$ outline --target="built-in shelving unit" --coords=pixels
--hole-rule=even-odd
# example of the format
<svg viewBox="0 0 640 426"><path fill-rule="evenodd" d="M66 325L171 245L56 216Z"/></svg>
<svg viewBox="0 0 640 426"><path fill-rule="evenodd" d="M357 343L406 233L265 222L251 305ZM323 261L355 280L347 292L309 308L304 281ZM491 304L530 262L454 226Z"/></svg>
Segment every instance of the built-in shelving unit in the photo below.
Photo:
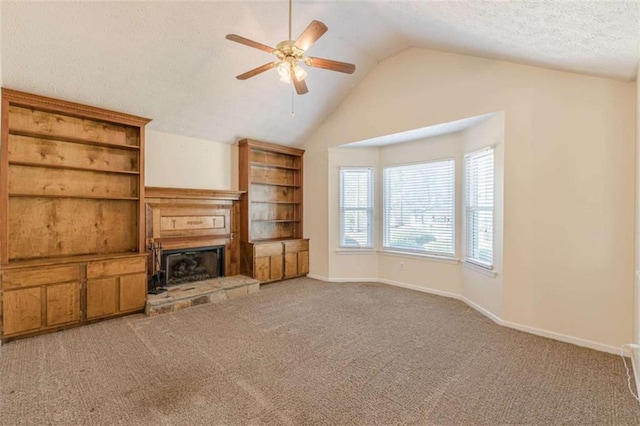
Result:
<svg viewBox="0 0 640 426"><path fill-rule="evenodd" d="M146 250L144 236L144 127L149 119L50 98L4 89L2 93L2 133L0 157L0 263L2 306L1 338L10 338L54 330L88 321L143 309L146 297Z"/></svg>
<svg viewBox="0 0 640 426"><path fill-rule="evenodd" d="M240 178L240 190L247 191L241 200L241 216L242 272L264 282L306 274L308 270L308 241L303 239L302 215L303 183L303 150L252 140L244 139L239 142ZM285 243L298 240L302 242L294 246L305 254L298 256L298 252L285 253Z"/></svg>

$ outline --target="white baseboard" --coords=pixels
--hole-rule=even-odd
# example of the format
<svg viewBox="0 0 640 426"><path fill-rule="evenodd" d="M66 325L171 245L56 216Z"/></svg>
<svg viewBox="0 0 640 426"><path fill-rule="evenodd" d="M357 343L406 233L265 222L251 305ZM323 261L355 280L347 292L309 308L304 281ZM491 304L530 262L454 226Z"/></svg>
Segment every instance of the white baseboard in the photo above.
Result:
<svg viewBox="0 0 640 426"><path fill-rule="evenodd" d="M472 301L463 296L458 294L396 281L384 279L369 278L365 279L334 279L332 278L309 275L309 277L328 282L379 282L385 284L422 292L451 298L459 300L465 303L490 319L499 325L536 335L600 351L620 355L620 348L568 335L525 325L506 321ZM637 387L640 382L640 374L634 367L634 371ZM625 351L625 355L631 355L630 351Z"/></svg>
<svg viewBox="0 0 640 426"><path fill-rule="evenodd" d="M371 282L375 283L380 281L376 278L331 278L327 281L332 282L368 282L372 283Z"/></svg>
<svg viewBox="0 0 640 426"><path fill-rule="evenodd" d="M521 331L537 335L572 344L618 355L620 354L620 347L611 346L596 342L547 330L501 320L501 325ZM626 350L624 354L628 354Z"/></svg>
<svg viewBox="0 0 640 426"><path fill-rule="evenodd" d="M330 278L313 274L306 275L310 278L316 279L321 281L330 282L379 282L378 278Z"/></svg>
<svg viewBox="0 0 640 426"><path fill-rule="evenodd" d="M503 326L505 325L502 319L490 311L465 297L460 297L459 299L483 315L487 317L493 321L497 324Z"/></svg>
<svg viewBox="0 0 640 426"><path fill-rule="evenodd" d="M322 276L309 273L308 275L307 273L307 277L318 280L322 281L329 282L329 278L325 276Z"/></svg>
<svg viewBox="0 0 640 426"><path fill-rule="evenodd" d="M381 278L374 281L381 283L409 289L423 292L437 295L456 299L461 300L461 296L454 293L444 291L415 285Z"/></svg>
<svg viewBox="0 0 640 426"><path fill-rule="evenodd" d="M632 352L631 353L631 360L632 368L634 375L635 382L636 388L636 395L640 394L640 371L637 370L640 366L640 362L636 362L638 357L639 360L640 358L640 353L636 354Z"/></svg>

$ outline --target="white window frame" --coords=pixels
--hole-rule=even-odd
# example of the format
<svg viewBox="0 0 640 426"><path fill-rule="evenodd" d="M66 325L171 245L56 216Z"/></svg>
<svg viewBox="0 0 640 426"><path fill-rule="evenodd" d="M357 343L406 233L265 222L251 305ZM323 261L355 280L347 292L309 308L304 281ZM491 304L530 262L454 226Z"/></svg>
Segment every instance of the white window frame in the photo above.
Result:
<svg viewBox="0 0 640 426"><path fill-rule="evenodd" d="M351 249L355 250L366 249L370 250L374 248L374 178L374 167L340 167L339 180L340 204L340 226L339 247L345 249ZM344 193L343 178L344 174L350 171L367 172L369 176L368 183L368 194L367 198L368 204L366 207L344 208ZM345 212L348 211L366 211L367 215L367 245L350 245L344 244L345 236Z"/></svg>
<svg viewBox="0 0 640 426"><path fill-rule="evenodd" d="M489 270L493 270L495 259L495 151L494 146L489 146L478 150L465 154L464 159L464 190L463 194L464 200L464 226L465 228L463 233L465 240L463 245L464 249L464 262ZM472 205L470 201L469 162L485 156L490 154L492 158L492 200L491 207L483 207ZM470 247L473 241L479 241L479 237L469 239L470 232L473 227L471 223L474 212L479 212L482 211L491 211L491 264L473 255L474 247Z"/></svg>
<svg viewBox="0 0 640 426"><path fill-rule="evenodd" d="M382 251L395 252L399 252L439 258L454 259L456 254L456 179L456 161L452 156L447 158L443 158L413 163L396 164L383 167L382 180L382 187L383 185L382 196L383 200L382 205L383 214L382 227L383 238L382 247ZM424 250L389 245L389 220L387 192L387 187L386 170L401 167L431 164L434 163L443 163L449 161L452 167L451 174L451 192L452 196L451 215L451 251L447 252L424 249Z"/></svg>

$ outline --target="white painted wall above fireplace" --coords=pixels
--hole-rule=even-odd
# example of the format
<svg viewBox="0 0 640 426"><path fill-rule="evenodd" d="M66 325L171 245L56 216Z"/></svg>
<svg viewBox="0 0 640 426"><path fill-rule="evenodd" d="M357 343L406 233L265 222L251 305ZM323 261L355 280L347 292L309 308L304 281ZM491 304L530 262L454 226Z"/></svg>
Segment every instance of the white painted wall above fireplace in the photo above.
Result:
<svg viewBox="0 0 640 426"><path fill-rule="evenodd" d="M234 190L238 189L237 152L237 146L183 136L147 130L146 134L145 165L145 179L147 186L162 187L226 190Z"/></svg>

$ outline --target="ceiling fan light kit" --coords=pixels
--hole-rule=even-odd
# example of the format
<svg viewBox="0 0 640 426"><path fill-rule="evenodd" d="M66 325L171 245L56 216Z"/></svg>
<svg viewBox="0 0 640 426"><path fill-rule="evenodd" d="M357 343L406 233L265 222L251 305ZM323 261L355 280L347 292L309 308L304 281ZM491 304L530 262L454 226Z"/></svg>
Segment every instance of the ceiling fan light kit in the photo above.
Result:
<svg viewBox="0 0 640 426"><path fill-rule="evenodd" d="M278 43L275 48L245 38L235 34L227 34L226 39L273 54L277 57L277 61L269 62L235 77L240 80L244 80L269 70L275 67L280 77L280 81L293 84L298 95L309 92L304 79L307 77L307 71L299 65L299 63L318 68L350 74L355 71L355 65L348 63L327 59L311 57L304 57L305 53L328 29L326 25L319 21L313 20L296 40L291 40L291 0L289 0L289 39Z"/></svg>

